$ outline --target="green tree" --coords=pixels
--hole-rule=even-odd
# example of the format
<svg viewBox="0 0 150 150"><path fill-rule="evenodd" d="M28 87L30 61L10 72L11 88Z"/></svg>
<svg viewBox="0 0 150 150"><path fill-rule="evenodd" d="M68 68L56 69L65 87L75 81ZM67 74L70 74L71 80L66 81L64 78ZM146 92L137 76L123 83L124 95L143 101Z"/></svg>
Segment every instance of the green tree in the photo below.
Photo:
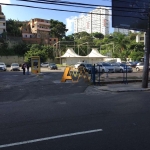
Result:
<svg viewBox="0 0 150 150"><path fill-rule="evenodd" d="M9 19L6 21L7 27L6 25L7 34L11 36L22 36L20 28L22 25L22 23L21 22L16 20Z"/></svg>
<svg viewBox="0 0 150 150"><path fill-rule="evenodd" d="M40 56L41 62L45 62L46 61L48 57L48 53L46 49L45 50L44 46L36 44L33 44L30 49L30 50L25 53L25 60L28 61L28 59L32 56Z"/></svg>
<svg viewBox="0 0 150 150"><path fill-rule="evenodd" d="M121 52L125 50L127 48L127 44L131 43L130 42L126 35L123 34L118 32L119 33L114 33L113 36L113 40L115 44L116 49L117 49Z"/></svg>
<svg viewBox="0 0 150 150"><path fill-rule="evenodd" d="M13 52L14 50L15 55L22 56L24 56L26 52L30 50L31 45L23 43L18 43L20 44L15 44L12 48Z"/></svg>
<svg viewBox="0 0 150 150"><path fill-rule="evenodd" d="M51 19L50 22L50 30L51 28L50 36L52 37L56 37L60 40L62 40L63 37L65 37L65 35L68 30L67 28L66 30L66 25L62 22L57 21L59 20L55 20Z"/></svg>
<svg viewBox="0 0 150 150"><path fill-rule="evenodd" d="M140 58L144 56L144 50L143 52L141 51L133 51L132 53L131 51L130 58L135 61L140 61L142 59Z"/></svg>
<svg viewBox="0 0 150 150"><path fill-rule="evenodd" d="M92 36L95 38L99 39L103 39L104 37L105 36L101 33L95 32L96 33L92 33Z"/></svg>

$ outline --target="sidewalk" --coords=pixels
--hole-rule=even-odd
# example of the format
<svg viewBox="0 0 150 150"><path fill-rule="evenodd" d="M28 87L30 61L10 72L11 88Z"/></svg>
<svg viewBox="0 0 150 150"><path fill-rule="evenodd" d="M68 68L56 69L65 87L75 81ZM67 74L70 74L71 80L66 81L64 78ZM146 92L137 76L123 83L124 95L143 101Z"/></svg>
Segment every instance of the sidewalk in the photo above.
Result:
<svg viewBox="0 0 150 150"><path fill-rule="evenodd" d="M89 94L92 93L98 93L98 92L100 93L105 91L116 92L126 92L141 91L149 91L150 89L150 83L148 84L148 88L142 88L142 83L140 82L141 83L136 83L120 84L111 84L103 86L94 86L94 85L87 87L87 90L86 88L85 93Z"/></svg>

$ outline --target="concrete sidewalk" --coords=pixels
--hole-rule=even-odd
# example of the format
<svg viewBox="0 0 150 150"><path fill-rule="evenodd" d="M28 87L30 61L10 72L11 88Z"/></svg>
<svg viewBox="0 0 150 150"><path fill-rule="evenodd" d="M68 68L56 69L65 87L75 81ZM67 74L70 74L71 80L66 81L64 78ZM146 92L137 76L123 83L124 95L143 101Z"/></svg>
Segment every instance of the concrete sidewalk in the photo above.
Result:
<svg viewBox="0 0 150 150"><path fill-rule="evenodd" d="M94 85L87 87L87 90L86 88L85 93L96 93L100 92L100 93L105 91L116 92L126 92L141 91L149 91L150 89L150 83L148 84L148 88L142 88L142 83L129 83L127 84L113 84L102 86L94 86Z"/></svg>

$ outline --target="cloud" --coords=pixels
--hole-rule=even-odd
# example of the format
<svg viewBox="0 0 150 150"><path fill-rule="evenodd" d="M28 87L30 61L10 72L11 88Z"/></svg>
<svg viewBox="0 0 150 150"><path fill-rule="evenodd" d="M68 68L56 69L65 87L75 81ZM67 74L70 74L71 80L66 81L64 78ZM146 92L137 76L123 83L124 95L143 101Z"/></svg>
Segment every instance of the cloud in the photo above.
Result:
<svg viewBox="0 0 150 150"><path fill-rule="evenodd" d="M68 30L66 34L69 35L73 33L74 29L74 19L78 18L76 17L78 16L70 16L72 17L66 18L66 27Z"/></svg>
<svg viewBox="0 0 150 150"><path fill-rule="evenodd" d="M12 2L9 0L0 0L0 3L10 4ZM4 7L7 5L2 5Z"/></svg>

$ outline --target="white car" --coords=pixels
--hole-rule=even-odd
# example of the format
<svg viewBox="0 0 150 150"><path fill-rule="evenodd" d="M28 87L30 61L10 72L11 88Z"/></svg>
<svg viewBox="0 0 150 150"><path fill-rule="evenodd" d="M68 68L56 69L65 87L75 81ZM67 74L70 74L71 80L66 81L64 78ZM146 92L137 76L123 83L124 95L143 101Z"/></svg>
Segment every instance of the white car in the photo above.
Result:
<svg viewBox="0 0 150 150"><path fill-rule="evenodd" d="M49 67L49 63L47 62L43 62L45 63L41 63L41 67Z"/></svg>
<svg viewBox="0 0 150 150"><path fill-rule="evenodd" d="M18 63L12 63L10 69L10 71L20 71L20 67Z"/></svg>
<svg viewBox="0 0 150 150"><path fill-rule="evenodd" d="M78 69L79 65L85 62L77 62L74 66L75 69Z"/></svg>
<svg viewBox="0 0 150 150"><path fill-rule="evenodd" d="M133 72L133 71L132 67L129 66L123 63L114 63L110 64L114 67L116 73L117 72L127 72L125 71L129 72Z"/></svg>
<svg viewBox="0 0 150 150"><path fill-rule="evenodd" d="M96 68L98 71L99 72L106 73L107 72L111 72L111 73L115 72L115 71L114 67L109 64L110 63L101 62L99 63L97 63Z"/></svg>
<svg viewBox="0 0 150 150"><path fill-rule="evenodd" d="M0 62L0 70L5 71L7 70L6 66L4 62Z"/></svg>

